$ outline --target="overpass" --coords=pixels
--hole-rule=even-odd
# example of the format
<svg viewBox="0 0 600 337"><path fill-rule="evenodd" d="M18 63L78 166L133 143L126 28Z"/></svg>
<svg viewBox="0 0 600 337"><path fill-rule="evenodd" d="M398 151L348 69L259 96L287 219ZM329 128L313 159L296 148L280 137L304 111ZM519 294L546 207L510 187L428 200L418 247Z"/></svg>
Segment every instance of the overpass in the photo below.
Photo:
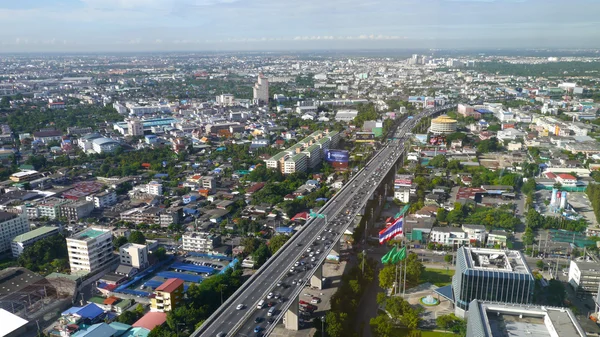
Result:
<svg viewBox="0 0 600 337"><path fill-rule="evenodd" d="M347 228L352 225L357 214L389 173L397 171L397 162L404 154L404 143L407 139L406 133L410 132L420 120L456 106L447 105L442 107L424 110L411 118L405 119L395 131L394 140L390 141L375 154L362 170L356 173L333 198L328 201L319 211L324 217L313 217L274 255L212 314L192 335L193 337L216 336L243 336L270 335L278 321L283 319L286 329L299 330L299 295L307 284L320 288L323 286L322 267L328 254L333 250L339 254L339 242ZM261 299L273 307L256 308ZM273 313L270 317L266 315L269 310ZM259 332L255 332L258 326ZM268 322L270 318L274 321Z"/></svg>

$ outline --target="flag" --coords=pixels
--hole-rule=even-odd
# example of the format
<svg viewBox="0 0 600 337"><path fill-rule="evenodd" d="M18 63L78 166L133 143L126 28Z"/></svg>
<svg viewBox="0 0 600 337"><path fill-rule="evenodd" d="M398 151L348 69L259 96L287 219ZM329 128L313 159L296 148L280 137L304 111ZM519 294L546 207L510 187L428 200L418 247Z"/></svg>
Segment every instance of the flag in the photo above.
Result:
<svg viewBox="0 0 600 337"><path fill-rule="evenodd" d="M398 235L403 233L403 218L402 216L398 218L392 223L392 224L379 232L379 240L380 244L382 244L387 241L388 241Z"/></svg>
<svg viewBox="0 0 600 337"><path fill-rule="evenodd" d="M403 261L406 257L406 247L404 247L397 251L391 258L393 264L400 262L398 261Z"/></svg>
<svg viewBox="0 0 600 337"><path fill-rule="evenodd" d="M397 248L395 247L393 248L381 258L381 262L385 264L386 263L388 263L393 256L396 255L397 251Z"/></svg>
<svg viewBox="0 0 600 337"><path fill-rule="evenodd" d="M404 206L402 210L395 215L395 218L397 218L401 216L409 209L410 205L411 204L408 204Z"/></svg>

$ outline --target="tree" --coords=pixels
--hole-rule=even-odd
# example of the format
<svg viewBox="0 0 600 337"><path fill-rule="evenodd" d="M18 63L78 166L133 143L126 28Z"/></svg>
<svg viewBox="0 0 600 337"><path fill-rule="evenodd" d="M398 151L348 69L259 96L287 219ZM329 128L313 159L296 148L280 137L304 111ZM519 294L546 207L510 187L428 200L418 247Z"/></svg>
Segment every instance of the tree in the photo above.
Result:
<svg viewBox="0 0 600 337"><path fill-rule="evenodd" d="M142 316L140 316L134 311L127 310L119 315L117 319L118 322L130 325L136 322Z"/></svg>
<svg viewBox="0 0 600 337"><path fill-rule="evenodd" d="M449 330L460 336L465 336L466 332L466 321L458 317L452 313L452 314L437 316L436 323L438 327L445 330Z"/></svg>
<svg viewBox="0 0 600 337"><path fill-rule="evenodd" d="M340 312L328 311L325 317L326 331L327 335L331 337L343 337L344 331L344 322L346 321L348 314L344 312Z"/></svg>
<svg viewBox="0 0 600 337"><path fill-rule="evenodd" d="M541 270L543 270L545 266L545 264L542 260L538 260L536 263L536 267Z"/></svg>
<svg viewBox="0 0 600 337"><path fill-rule="evenodd" d="M128 241L131 243L140 244L144 244L147 242L143 233L139 231L133 231L129 236Z"/></svg>
<svg viewBox="0 0 600 337"><path fill-rule="evenodd" d="M263 243L261 243L259 247L254 251L252 255L253 259L258 267L262 266L267 260L270 256L270 252L268 247Z"/></svg>
<svg viewBox="0 0 600 337"><path fill-rule="evenodd" d="M448 211L446 209L442 208L438 208L436 218L438 222L446 222L447 220Z"/></svg>
<svg viewBox="0 0 600 337"><path fill-rule="evenodd" d="M448 163L448 161L445 155L436 155L428 164L437 168L441 168L446 167L446 166Z"/></svg>
<svg viewBox="0 0 600 337"><path fill-rule="evenodd" d="M388 289L392 288L396 280L397 274L396 268L397 269L396 265L392 264L387 264L380 270L379 275L379 286L383 289Z"/></svg>
<svg viewBox="0 0 600 337"><path fill-rule="evenodd" d="M249 255L253 254L256 249L260 246L261 242L260 240L254 237L247 237L243 239L242 239L241 243L244 247L244 254Z"/></svg>
<svg viewBox="0 0 600 337"><path fill-rule="evenodd" d="M156 249L153 254L157 259L158 261L162 261L166 259L167 257L167 253L165 248L161 246Z"/></svg>
<svg viewBox="0 0 600 337"><path fill-rule="evenodd" d="M270 241L269 242L269 248L271 255L275 254L288 240L290 236L284 235L277 235L273 237L272 237Z"/></svg>
<svg viewBox="0 0 600 337"><path fill-rule="evenodd" d="M375 332L377 337L389 337L393 336L394 327L389 317L385 314L380 314L374 318L371 318L369 323L372 328Z"/></svg>
<svg viewBox="0 0 600 337"><path fill-rule="evenodd" d="M419 314L416 310L412 310L410 311L404 312L402 316L401 321L407 328L412 329L416 329L421 321Z"/></svg>
<svg viewBox="0 0 600 337"><path fill-rule="evenodd" d="M453 256L451 255L445 255L444 257L444 261L447 263L451 263L453 260Z"/></svg>
<svg viewBox="0 0 600 337"><path fill-rule="evenodd" d="M125 245L128 241L128 239L124 236L118 236L113 239L113 246L115 250L118 250L121 246Z"/></svg>

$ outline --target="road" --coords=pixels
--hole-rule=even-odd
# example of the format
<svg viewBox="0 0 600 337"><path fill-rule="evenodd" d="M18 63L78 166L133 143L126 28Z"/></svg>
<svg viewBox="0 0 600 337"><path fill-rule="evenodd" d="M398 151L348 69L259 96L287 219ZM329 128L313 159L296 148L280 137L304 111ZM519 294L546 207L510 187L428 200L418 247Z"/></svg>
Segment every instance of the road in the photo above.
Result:
<svg viewBox="0 0 600 337"><path fill-rule="evenodd" d="M257 317L265 319L268 308L258 309L257 304L264 299L268 302L273 301L276 312L272 315L277 323L290 305L310 280L316 268L324 262L334 242L338 242L347 228L354 223L355 217L403 153L408 134L421 119L456 106L450 105L439 108L423 110L418 114L403 121L394 134L394 140L389 141L329 202L319 211L325 218L316 217L310 220L272 257L218 309L191 336L216 336L221 333L231 336L240 336L267 335L274 329L274 324L262 321L255 321ZM284 300L266 300L268 293L279 294ZM299 266L291 271L297 262ZM310 256L309 247L314 255ZM282 282L282 286L277 286L278 282ZM237 308L241 305L242 309Z"/></svg>

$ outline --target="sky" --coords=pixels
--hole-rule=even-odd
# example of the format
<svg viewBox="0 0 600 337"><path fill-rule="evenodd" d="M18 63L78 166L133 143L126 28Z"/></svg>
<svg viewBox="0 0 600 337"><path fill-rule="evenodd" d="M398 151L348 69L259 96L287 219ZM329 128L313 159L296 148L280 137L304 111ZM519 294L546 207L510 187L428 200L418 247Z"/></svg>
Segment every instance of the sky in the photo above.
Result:
<svg viewBox="0 0 600 337"><path fill-rule="evenodd" d="M443 49L546 48L600 48L600 1L596 0L141 0L0 0L0 52L74 52L199 51L380 49L436 48Z"/></svg>

